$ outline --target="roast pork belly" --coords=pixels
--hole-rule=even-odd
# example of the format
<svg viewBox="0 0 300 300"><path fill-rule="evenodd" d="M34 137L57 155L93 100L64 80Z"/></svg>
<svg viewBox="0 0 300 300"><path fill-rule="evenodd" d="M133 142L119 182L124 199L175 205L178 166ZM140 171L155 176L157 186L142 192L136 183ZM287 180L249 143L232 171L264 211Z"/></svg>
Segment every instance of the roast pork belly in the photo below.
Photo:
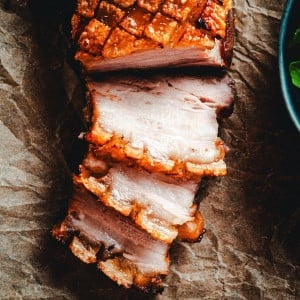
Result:
<svg viewBox="0 0 300 300"><path fill-rule="evenodd" d="M169 269L168 244L153 238L143 230L136 227L129 218L124 217L113 209L108 208L98 201L97 198L90 193L83 187L79 185L74 185L74 193L69 204L68 214L63 222L55 227L52 232L54 237L60 241L68 243L72 253L85 263L95 263L98 267L105 274L120 285L127 287L135 286L147 292L158 293L162 288L162 278L167 274Z"/></svg>
<svg viewBox="0 0 300 300"><path fill-rule="evenodd" d="M179 180L170 176L158 173L150 173L138 167L128 166L126 164L118 163L108 167L106 163L95 158L91 149L80 167L81 173L73 178L76 182L82 184L100 200L106 205L115 209L124 215L130 217L139 226L145 230L155 238L170 243L178 236L178 230L184 234L181 238L186 240L193 241L198 240L203 232L203 220L197 209L195 197L198 187L198 181L191 180L187 181ZM194 225L193 231L189 234L184 230L177 229L187 222ZM197 211L198 217L195 217Z"/></svg>
<svg viewBox="0 0 300 300"><path fill-rule="evenodd" d="M76 44L77 52L75 58L81 62L87 72L94 72L134 68L138 69L174 66L197 66L202 65L228 67L231 63L233 39L233 23L232 0L189 0L185 1L179 0L131 0L125 1L115 0L111 1L83 0L77 0L77 10L72 19L72 36Z"/></svg>
<svg viewBox="0 0 300 300"><path fill-rule="evenodd" d="M99 147L95 151L99 158L109 155L115 159L122 161L127 159L134 162L150 171L167 173L183 178L199 177L205 175L216 176L226 174L226 166L223 160L226 149L218 134L217 109L232 104L233 92L228 80L223 78L205 79L198 77L187 76L180 78L181 75L166 77L134 77L124 80L123 76L115 76L96 81L90 81L87 85L89 94L91 129L85 136L86 140Z"/></svg>

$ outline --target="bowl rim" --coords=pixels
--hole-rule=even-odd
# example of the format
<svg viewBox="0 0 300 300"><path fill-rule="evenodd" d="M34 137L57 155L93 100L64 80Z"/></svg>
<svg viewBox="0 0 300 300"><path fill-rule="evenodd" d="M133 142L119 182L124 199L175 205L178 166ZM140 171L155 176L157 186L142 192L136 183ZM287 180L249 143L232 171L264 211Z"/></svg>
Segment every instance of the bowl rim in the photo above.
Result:
<svg viewBox="0 0 300 300"><path fill-rule="evenodd" d="M282 94L283 94L286 106L290 114L291 118L299 132L300 130L300 116L296 112L293 102L291 99L291 84L290 79L288 74L287 76L287 70L285 58L286 56L286 49L285 49L287 34L287 30L289 19L295 0L288 0L285 5L281 21L279 36L278 56L279 62L279 71L280 79Z"/></svg>

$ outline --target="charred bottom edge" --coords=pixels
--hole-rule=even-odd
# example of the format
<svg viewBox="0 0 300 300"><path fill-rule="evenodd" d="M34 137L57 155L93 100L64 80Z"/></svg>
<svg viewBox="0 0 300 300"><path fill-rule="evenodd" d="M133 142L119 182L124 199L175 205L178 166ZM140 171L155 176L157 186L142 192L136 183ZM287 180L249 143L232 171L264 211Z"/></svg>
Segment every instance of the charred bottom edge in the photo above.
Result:
<svg viewBox="0 0 300 300"><path fill-rule="evenodd" d="M120 255L121 254L116 255L110 252L109 249L104 249L103 245L91 242L85 237L78 232L66 226L65 221L54 227L51 234L59 241L67 244L74 256L75 256L83 262L87 264L95 264L99 270L103 272L108 277L119 285L128 288L136 288L148 294L154 294L162 293L164 289L162 285L163 281L167 274L160 274L142 273L137 270L136 266L125 258Z"/></svg>
<svg viewBox="0 0 300 300"><path fill-rule="evenodd" d="M80 210L76 210L76 204L72 203L72 200L77 197L85 198L87 202L85 205L89 205L93 210L102 206L90 193L81 186L76 185L73 199L71 199L68 214L62 222L54 227L52 231L52 236L62 243L67 245L73 254L83 262L87 264L94 264L107 276L118 284L126 288L130 288L135 287L146 293L152 294L156 294L163 291L162 283L164 277L168 274L170 261L168 251L169 246L165 244L164 260L167 264L159 270L142 270L136 263L126 256L126 251L123 247L119 248L111 247L106 241L91 239L92 235L87 230L89 223L85 219ZM124 219L124 226L130 226L135 227L133 224L129 225L130 221L124 218L115 211L111 211L112 217L115 218ZM84 224L83 226L76 223L80 219ZM105 211L110 210L105 207ZM163 243L158 240L157 243Z"/></svg>

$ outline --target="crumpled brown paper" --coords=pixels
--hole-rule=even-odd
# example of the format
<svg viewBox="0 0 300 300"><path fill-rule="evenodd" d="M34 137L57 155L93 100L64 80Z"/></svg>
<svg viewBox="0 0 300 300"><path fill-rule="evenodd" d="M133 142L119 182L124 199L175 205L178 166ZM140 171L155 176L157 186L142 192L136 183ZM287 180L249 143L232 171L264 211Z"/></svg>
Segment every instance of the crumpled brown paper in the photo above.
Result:
<svg viewBox="0 0 300 300"><path fill-rule="evenodd" d="M236 41L231 75L236 80L237 96L233 115L220 123L220 134L231 150L226 159L229 173L226 177L206 180L201 189L201 210L205 216L207 232L200 244L178 243L173 246L171 252L172 264L170 273L165 282L165 291L156 299L296 299L300 297L299 265L300 257L299 223L300 219L299 196L300 137L290 120L281 95L277 65L277 42L284 1L236 0ZM77 139L78 133L84 129L81 119L81 110L84 103L83 89L69 57L72 50L62 33L67 28L72 8L70 1L50 0L36 1L0 1L0 161L0 299L153 299L134 291L127 291L109 280L92 266L82 264L66 248L55 241L50 234L52 225L62 219L70 192L70 171L78 162L84 146Z"/></svg>

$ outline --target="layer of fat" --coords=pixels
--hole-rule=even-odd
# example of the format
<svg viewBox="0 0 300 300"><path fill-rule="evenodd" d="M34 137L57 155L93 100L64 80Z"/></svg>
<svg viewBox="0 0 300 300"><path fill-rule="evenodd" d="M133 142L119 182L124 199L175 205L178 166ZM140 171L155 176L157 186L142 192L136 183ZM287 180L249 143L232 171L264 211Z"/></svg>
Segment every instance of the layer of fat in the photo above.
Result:
<svg viewBox="0 0 300 300"><path fill-rule="evenodd" d="M209 163L219 159L220 152L216 144L218 129L215 110L203 104L196 96L173 90L165 94L150 90L137 88L133 87L130 89L122 84L114 86L109 85L107 87L99 85L94 85L94 114L95 130L100 127L108 133L107 138L114 135L121 136L127 141L129 141L132 147L138 149L146 149L154 160L163 162L170 159L181 161L188 161L196 163Z"/></svg>
<svg viewBox="0 0 300 300"><path fill-rule="evenodd" d="M184 182L184 181L173 180L165 175L159 175L154 173L150 174L147 172L133 168L129 168L119 165L110 170L111 178L111 194L115 201L131 205L137 204L143 208L146 214L148 214L160 219L171 225L180 225L188 221L192 220L193 215L192 208L197 187L197 183L193 181Z"/></svg>

